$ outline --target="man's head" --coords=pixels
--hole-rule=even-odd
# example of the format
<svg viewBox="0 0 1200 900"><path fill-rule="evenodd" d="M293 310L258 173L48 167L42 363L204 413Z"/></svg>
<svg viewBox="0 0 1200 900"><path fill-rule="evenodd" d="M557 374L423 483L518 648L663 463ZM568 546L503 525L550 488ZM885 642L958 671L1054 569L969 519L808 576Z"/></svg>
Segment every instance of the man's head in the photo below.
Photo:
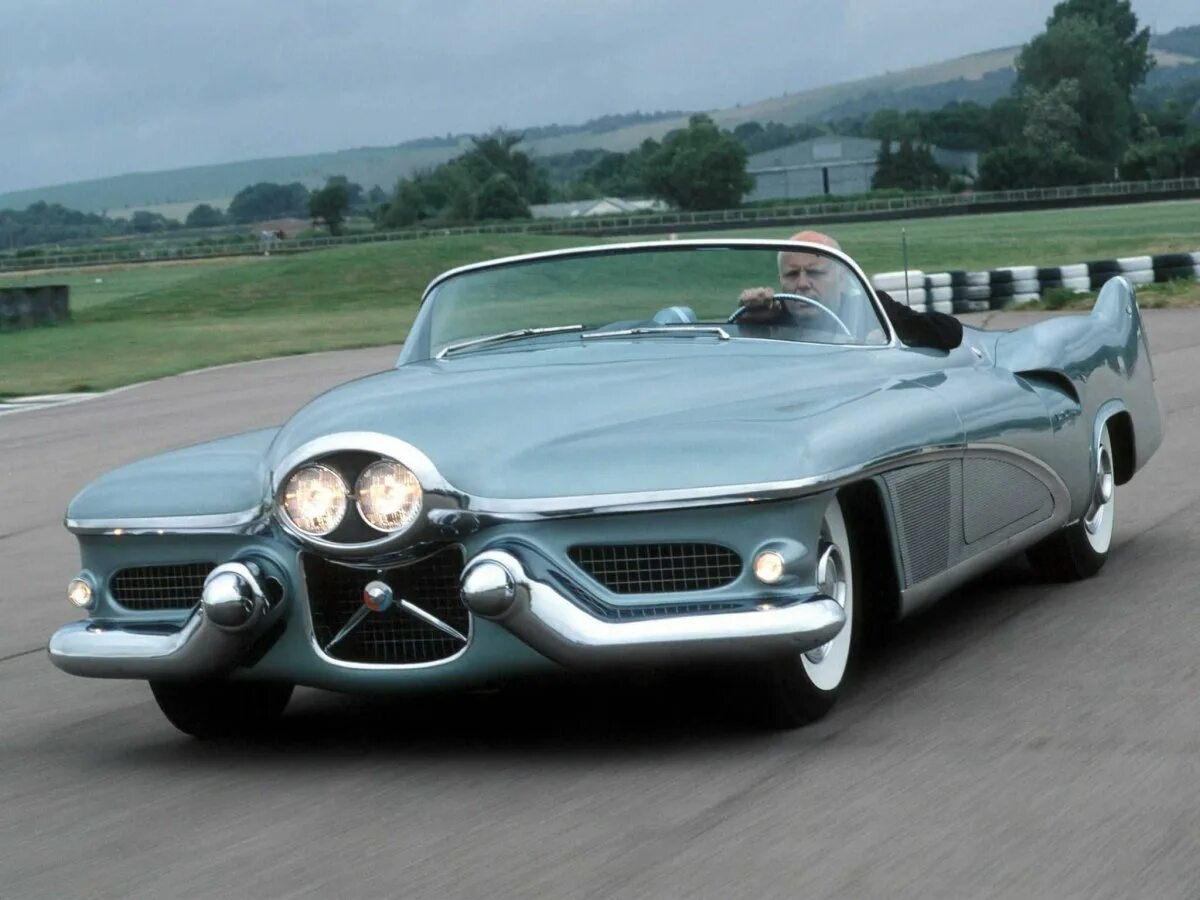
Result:
<svg viewBox="0 0 1200 900"><path fill-rule="evenodd" d="M840 294L842 266L826 256L801 252L785 252L778 255L780 285L783 292L805 295L828 303L837 300ZM837 250L841 247L834 238L816 231L802 231L792 236L789 240L824 245Z"/></svg>

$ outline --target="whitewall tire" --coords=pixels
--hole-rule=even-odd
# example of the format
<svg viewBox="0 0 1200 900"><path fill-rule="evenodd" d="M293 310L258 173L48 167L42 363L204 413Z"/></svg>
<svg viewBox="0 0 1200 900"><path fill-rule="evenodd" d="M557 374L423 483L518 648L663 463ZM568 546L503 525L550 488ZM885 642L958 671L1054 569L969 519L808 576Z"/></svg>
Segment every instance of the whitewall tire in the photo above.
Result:
<svg viewBox="0 0 1200 900"><path fill-rule="evenodd" d="M1107 424L1101 428L1099 440L1092 456L1092 482L1088 508L1081 519L1059 530L1029 550L1027 555L1036 572L1045 579L1055 581L1081 580L1098 572L1107 559L1111 546L1117 508L1115 485L1115 466L1109 429Z"/></svg>
<svg viewBox="0 0 1200 900"><path fill-rule="evenodd" d="M860 616L856 607L855 576L856 561L851 528L837 497L830 500L824 516L818 550L818 583L820 591L838 602L846 612L846 622L839 634L827 644L799 656L770 662L761 668L759 683L759 705L763 720L776 727L796 727L819 719L831 709L854 664L861 630Z"/></svg>

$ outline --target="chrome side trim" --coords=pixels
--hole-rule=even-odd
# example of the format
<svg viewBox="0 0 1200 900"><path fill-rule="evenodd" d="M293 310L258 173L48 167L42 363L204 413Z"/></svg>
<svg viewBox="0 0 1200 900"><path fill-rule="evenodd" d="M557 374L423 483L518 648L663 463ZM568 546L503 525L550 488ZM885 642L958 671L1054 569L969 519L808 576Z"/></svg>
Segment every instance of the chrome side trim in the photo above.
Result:
<svg viewBox="0 0 1200 900"><path fill-rule="evenodd" d="M888 334L887 346L896 347L900 345L896 332L882 305L870 280L860 266L846 252L824 245L804 242L745 239L689 239L615 243L554 250L506 257L465 265L441 273L428 284L421 297L420 306L424 304L433 290L448 279L466 273L547 259L563 257L616 254L621 252L689 248L696 249L747 248L788 252L805 251L834 258L845 264L858 277L864 288ZM882 345L840 345L875 348Z"/></svg>
<svg viewBox="0 0 1200 900"><path fill-rule="evenodd" d="M757 502L791 498L835 489L855 481L867 479L902 466L951 458L960 458L969 453L1019 459L1026 465L1035 464L1061 485L1061 479L1039 460L1018 450L1000 445L982 444L967 446L954 444L933 446L894 454L869 464L852 466L829 473L800 479L709 487L534 499L496 499L468 497L468 510L486 518L507 521L646 511Z"/></svg>
<svg viewBox="0 0 1200 900"><path fill-rule="evenodd" d="M157 534L182 532L193 533L248 533L267 518L270 509L265 505L260 505L251 509L228 513L180 516L138 517L103 519L64 519L64 526L73 534Z"/></svg>
<svg viewBox="0 0 1200 900"><path fill-rule="evenodd" d="M839 633L846 622L844 610L834 600L817 593L785 606L766 606L743 612L699 614L619 622L602 621L576 605L553 588L529 576L517 558L506 551L486 551L473 558L464 569L464 576L482 564L497 564L506 570L514 583L515 595L510 607L492 619L539 652L564 666L641 662L656 663L725 656L743 660L748 658L797 655L827 643Z"/></svg>
<svg viewBox="0 0 1200 900"><path fill-rule="evenodd" d="M1067 490L1060 477L1041 460L1015 448L992 443L936 445L893 454L873 462L801 479L664 490L538 498L488 498L469 495L450 484L424 453L401 439L371 432L346 432L321 437L291 452L271 474L274 494L293 469L316 456L343 450L365 450L395 459L410 468L421 482L429 501L421 522L401 534L358 545L339 544L308 536L295 535L304 543L327 552L370 556L397 544L414 544L433 531L443 542L446 537L432 512L449 509L469 513L475 522L469 530L501 522L715 506L792 498L834 489L908 465L975 454L1013 461L1046 482L1056 497ZM205 532L244 533L262 524L267 511L256 509L230 518L229 524L222 524L219 517L194 517L68 521L68 527L76 533L131 534L201 533Z"/></svg>

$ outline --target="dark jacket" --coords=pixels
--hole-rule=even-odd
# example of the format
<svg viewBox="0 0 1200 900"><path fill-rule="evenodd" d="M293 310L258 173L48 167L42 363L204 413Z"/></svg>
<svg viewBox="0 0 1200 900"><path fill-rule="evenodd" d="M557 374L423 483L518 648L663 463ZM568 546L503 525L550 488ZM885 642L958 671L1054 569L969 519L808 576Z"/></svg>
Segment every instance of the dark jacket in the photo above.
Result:
<svg viewBox="0 0 1200 900"><path fill-rule="evenodd" d="M922 313L896 301L885 291L876 291L885 312L894 328L900 341L907 345L948 350L958 347L962 343L963 329L961 322L952 315L933 311Z"/></svg>

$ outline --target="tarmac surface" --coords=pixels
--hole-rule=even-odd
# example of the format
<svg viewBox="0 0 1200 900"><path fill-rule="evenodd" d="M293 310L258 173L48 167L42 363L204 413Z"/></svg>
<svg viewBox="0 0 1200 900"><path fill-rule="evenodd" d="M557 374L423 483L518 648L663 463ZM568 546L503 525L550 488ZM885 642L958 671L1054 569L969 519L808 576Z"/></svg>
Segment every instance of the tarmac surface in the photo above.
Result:
<svg viewBox="0 0 1200 900"><path fill-rule="evenodd" d="M42 648L53 630L74 617L63 596L79 558L61 519L68 500L87 481L116 465L186 443L279 422L318 390L391 364L395 348L296 357L212 370L141 385L87 401L6 414L0 423L0 897L849 897L1195 897L1200 895L1200 456L1200 312L1150 310L1146 315L1168 434L1159 453L1131 484L1119 489L1114 551L1098 578L1073 585L1042 585L1016 560L900 627L824 722L790 733L755 732L739 722L736 697L676 678L634 678L606 683L536 685L509 693L385 703L299 690L277 733L254 741L197 742L173 731L141 683L72 678L51 666ZM1025 319L1013 313L991 323L1011 328Z"/></svg>

